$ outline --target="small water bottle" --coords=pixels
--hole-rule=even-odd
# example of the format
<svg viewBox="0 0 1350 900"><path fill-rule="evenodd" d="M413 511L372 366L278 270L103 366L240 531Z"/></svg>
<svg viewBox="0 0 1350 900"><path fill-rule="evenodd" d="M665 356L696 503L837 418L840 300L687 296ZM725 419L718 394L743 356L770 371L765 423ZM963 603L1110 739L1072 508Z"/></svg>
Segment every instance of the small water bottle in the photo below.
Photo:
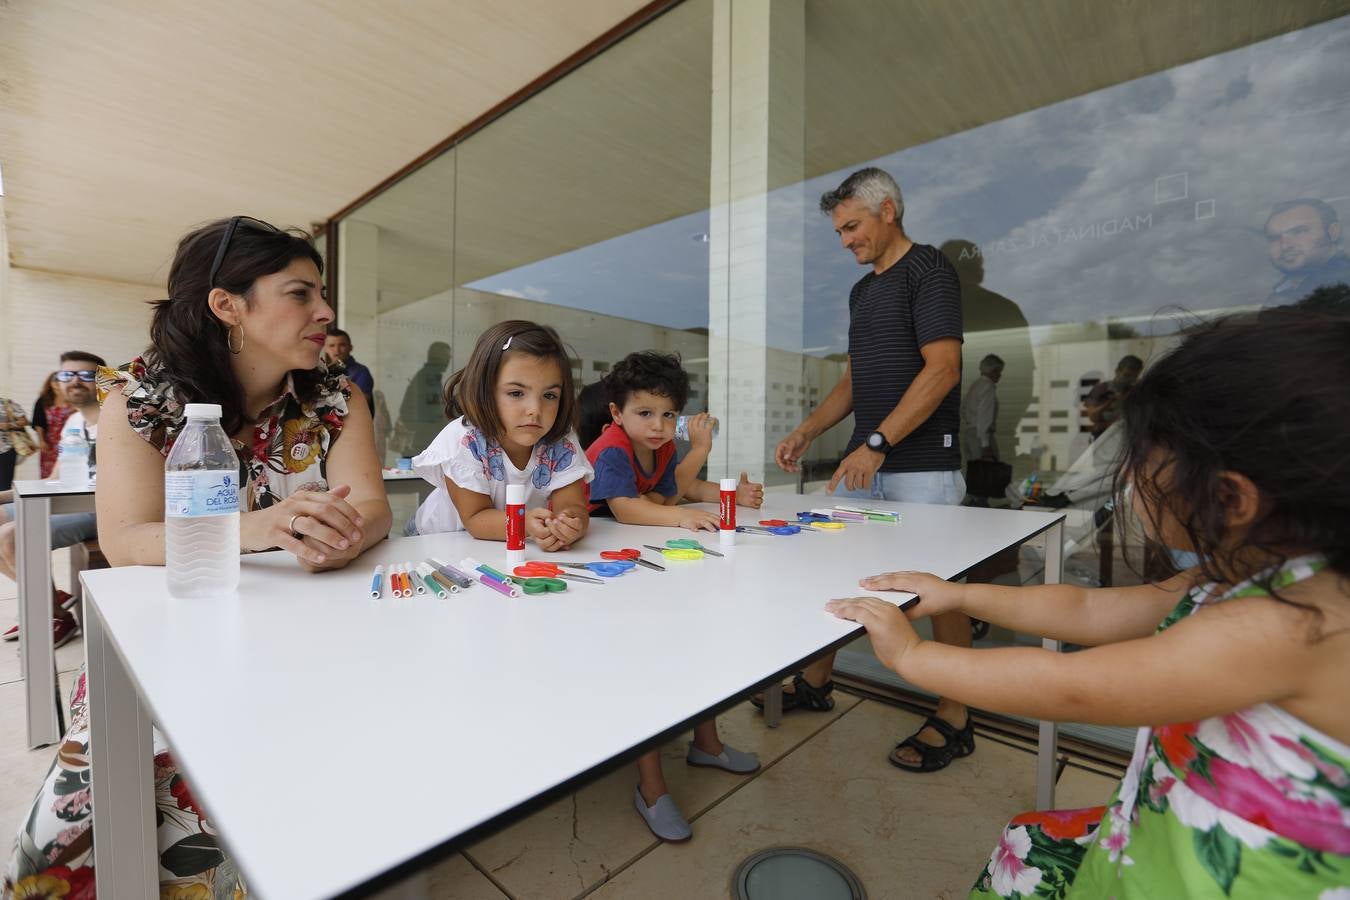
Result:
<svg viewBox="0 0 1350 900"><path fill-rule="evenodd" d="M237 589L240 569L239 462L228 436L220 425L221 407L216 404L187 404L186 423L168 455L165 466L165 526L167 581L170 594L178 599L229 595Z"/></svg>
<svg viewBox="0 0 1350 900"><path fill-rule="evenodd" d="M59 468L60 482L63 487L76 488L87 488L90 478L90 446L81 426L77 423L74 427L64 429L59 444Z"/></svg>
<svg viewBox="0 0 1350 900"><path fill-rule="evenodd" d="M675 431L675 438L686 442L689 440L688 425L689 416L682 416L677 417ZM712 433L713 437L717 436L719 428L719 423L715 416L712 420Z"/></svg>

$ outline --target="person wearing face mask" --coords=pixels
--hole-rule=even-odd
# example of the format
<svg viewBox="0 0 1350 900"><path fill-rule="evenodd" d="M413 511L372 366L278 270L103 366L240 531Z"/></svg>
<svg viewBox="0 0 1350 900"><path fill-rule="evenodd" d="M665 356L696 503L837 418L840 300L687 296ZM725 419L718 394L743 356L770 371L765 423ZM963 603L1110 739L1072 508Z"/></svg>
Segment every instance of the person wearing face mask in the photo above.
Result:
<svg viewBox="0 0 1350 900"><path fill-rule="evenodd" d="M61 431L77 430L89 445L90 475L95 473L100 407L96 396L95 382L97 370L105 364L103 358L89 352L76 350L63 353L60 359L60 368L51 376L72 412L63 419ZM84 512L52 515L50 521L51 547L55 550L92 540L97 536L96 514ZM0 573L17 581L17 527L12 491L0 492ZM80 627L69 609L75 605L71 595L52 586L53 642L58 648L78 635ZM1 635L5 641L18 641L20 628L16 623ZM60 467L59 459L52 475L59 477Z"/></svg>
<svg viewBox="0 0 1350 900"><path fill-rule="evenodd" d="M1085 400L1085 412L1092 424L1091 436L1094 440L1104 432L1119 418L1123 402L1143 371L1143 362L1138 356L1128 355L1119 360L1114 376L1111 380L1100 382L1093 387Z"/></svg>

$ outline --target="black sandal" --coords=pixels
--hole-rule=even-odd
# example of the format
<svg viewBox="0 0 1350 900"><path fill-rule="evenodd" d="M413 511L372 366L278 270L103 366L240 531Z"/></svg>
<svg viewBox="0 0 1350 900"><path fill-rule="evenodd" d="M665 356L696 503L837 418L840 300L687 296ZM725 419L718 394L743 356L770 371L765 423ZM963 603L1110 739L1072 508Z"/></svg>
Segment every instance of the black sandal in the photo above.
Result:
<svg viewBox="0 0 1350 900"><path fill-rule="evenodd" d="M820 688L807 683L801 673L795 673L792 683L794 692L782 691L782 709L784 713L798 709L821 712L831 711L834 707L834 701L831 695L834 687L832 680L827 680ZM762 696L751 698L751 704L761 711L765 708Z"/></svg>
<svg viewBox="0 0 1350 900"><path fill-rule="evenodd" d="M928 717L921 728L896 746L888 757L892 765L907 771L922 773L938 771L947 767L954 759L967 756L974 752L973 721L968 712L966 726L959 729L937 716ZM932 727L945 739L942 745L934 745L918 740L918 735L925 727ZM920 756L920 763L916 765L898 758L898 752L905 747L913 748Z"/></svg>

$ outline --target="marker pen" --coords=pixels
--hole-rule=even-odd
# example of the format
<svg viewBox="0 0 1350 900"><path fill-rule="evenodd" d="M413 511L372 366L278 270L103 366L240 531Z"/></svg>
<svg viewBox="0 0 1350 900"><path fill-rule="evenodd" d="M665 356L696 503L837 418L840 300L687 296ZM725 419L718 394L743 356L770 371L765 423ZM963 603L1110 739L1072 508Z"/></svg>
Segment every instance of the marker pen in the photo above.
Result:
<svg viewBox="0 0 1350 900"><path fill-rule="evenodd" d="M477 579L482 585L506 596L514 598L519 597L519 591L511 585L502 583L496 580L489 575L480 571L476 571Z"/></svg>
<svg viewBox="0 0 1350 900"><path fill-rule="evenodd" d="M442 575L462 589L470 587L475 582L471 576L457 568L435 558L429 558L428 562Z"/></svg>
<svg viewBox="0 0 1350 900"><path fill-rule="evenodd" d="M427 587L422 581L410 561L406 561L403 565L403 569L411 584L415 592L420 595L425 595L427 592Z"/></svg>
<svg viewBox="0 0 1350 900"><path fill-rule="evenodd" d="M836 509L812 509L811 513L815 515L823 516L829 519L847 521L861 522L867 520L864 514L854 512Z"/></svg>
<svg viewBox="0 0 1350 900"><path fill-rule="evenodd" d="M466 569L473 570L487 575L502 584L509 585L513 583L512 579L503 573L471 557L462 558L460 565Z"/></svg>
<svg viewBox="0 0 1350 900"><path fill-rule="evenodd" d="M720 543L724 545L735 544L736 527L737 480L733 478L722 478L719 485L719 504L720 524L719 533Z"/></svg>
<svg viewBox="0 0 1350 900"><path fill-rule="evenodd" d="M382 592L382 578L384 569L382 565L375 567L372 578L371 587L371 599L380 599Z"/></svg>
<svg viewBox="0 0 1350 900"><path fill-rule="evenodd" d="M416 568L416 572L429 591L434 593L441 599L448 599L450 592L443 584L434 577L434 572L429 565L425 563L421 563Z"/></svg>
<svg viewBox="0 0 1350 900"><path fill-rule="evenodd" d="M444 597L459 592L460 587L445 576L436 571L429 563L423 563L419 568L419 572L423 572L429 587L435 587Z"/></svg>
<svg viewBox="0 0 1350 900"><path fill-rule="evenodd" d="M405 573L400 565L397 569L397 576L399 583L400 596L406 598L411 597L413 593L410 581L406 572Z"/></svg>
<svg viewBox="0 0 1350 900"><path fill-rule="evenodd" d="M525 484L508 484L506 488L506 504L505 508L506 524L507 566L510 570L524 564L525 534L525 508L527 489Z"/></svg>

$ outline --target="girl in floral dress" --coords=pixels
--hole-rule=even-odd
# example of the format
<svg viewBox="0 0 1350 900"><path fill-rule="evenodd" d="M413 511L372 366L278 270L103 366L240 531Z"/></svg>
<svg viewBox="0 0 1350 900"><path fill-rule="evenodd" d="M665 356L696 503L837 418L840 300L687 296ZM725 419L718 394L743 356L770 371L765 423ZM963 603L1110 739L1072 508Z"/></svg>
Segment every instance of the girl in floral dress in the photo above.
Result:
<svg viewBox="0 0 1350 900"><path fill-rule="evenodd" d="M164 565L163 462L184 425L187 402L220 402L223 428L232 436L240 466L242 551L285 549L307 570L341 568L388 534L391 516L375 451L369 408L357 389L319 363L326 327L334 317L321 288L321 260L307 238L243 216L202 227L181 240L168 280L169 298L156 304L147 354L119 370L100 369L100 477L96 497L102 550L113 565ZM95 895L86 677L81 671L72 692L70 727L16 840L3 885L3 898L85 900ZM208 810L194 797L161 734L155 730L153 765L161 898L233 898L243 893L236 870L218 843Z"/></svg>
<svg viewBox="0 0 1350 900"><path fill-rule="evenodd" d="M910 591L921 597L911 617L955 610L1013 629L1092 647L1063 655L1030 648L970 650L920 640L897 606L870 597L831 601L826 609L866 626L880 660L913 683L969 704L1026 717L1140 727L1132 764L1106 807L1020 814L1005 828L971 896L1070 898L1350 898L1350 502L1350 323L1281 309L1251 321L1230 321L1191 335L1146 373L1124 405L1126 444L1118 482L1153 541L1199 554L1201 566L1158 584L1094 591L1065 585L1023 588L952 584L922 573L894 572L862 580L866 589Z"/></svg>

